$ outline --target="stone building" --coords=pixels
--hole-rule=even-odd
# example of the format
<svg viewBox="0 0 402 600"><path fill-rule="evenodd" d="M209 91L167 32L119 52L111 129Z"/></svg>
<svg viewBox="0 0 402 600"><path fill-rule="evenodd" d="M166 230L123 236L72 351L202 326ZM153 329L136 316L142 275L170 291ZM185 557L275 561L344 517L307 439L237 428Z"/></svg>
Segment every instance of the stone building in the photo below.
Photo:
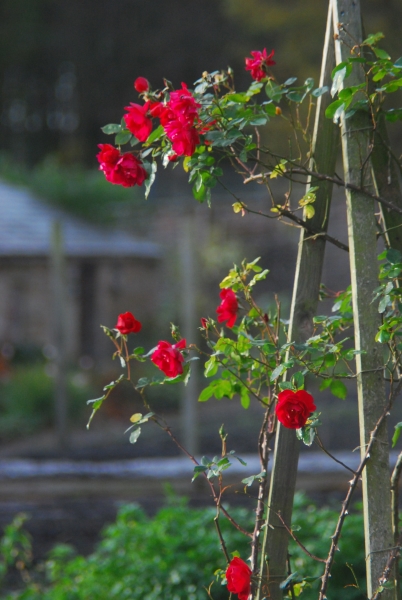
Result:
<svg viewBox="0 0 402 600"><path fill-rule="evenodd" d="M110 354L110 343L100 328L100 324L113 327L120 312L130 311L141 316L142 321L151 320L155 305L157 279L156 274L160 264L160 248L157 244L139 239L115 229L92 226L40 201L26 189L0 182L0 346L6 354L16 348L53 348L55 323L60 313L59 302L64 305L66 350L70 360L98 361ZM65 265L61 300L55 302L54 283L55 279L54 258L56 250L51 242L56 223L62 233L62 254Z"/></svg>

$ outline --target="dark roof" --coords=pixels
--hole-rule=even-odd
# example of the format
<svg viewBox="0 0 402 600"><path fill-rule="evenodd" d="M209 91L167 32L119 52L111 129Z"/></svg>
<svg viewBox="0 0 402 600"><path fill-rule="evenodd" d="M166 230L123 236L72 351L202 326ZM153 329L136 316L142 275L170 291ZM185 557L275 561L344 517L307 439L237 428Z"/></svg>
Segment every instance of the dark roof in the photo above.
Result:
<svg viewBox="0 0 402 600"><path fill-rule="evenodd" d="M161 253L160 246L155 243L138 239L122 231L91 225L67 214L62 210L45 204L32 195L28 189L0 182L0 256L14 257L19 256L49 256L53 224L57 221L61 223L64 241L65 255L72 257L133 257L158 258Z"/></svg>

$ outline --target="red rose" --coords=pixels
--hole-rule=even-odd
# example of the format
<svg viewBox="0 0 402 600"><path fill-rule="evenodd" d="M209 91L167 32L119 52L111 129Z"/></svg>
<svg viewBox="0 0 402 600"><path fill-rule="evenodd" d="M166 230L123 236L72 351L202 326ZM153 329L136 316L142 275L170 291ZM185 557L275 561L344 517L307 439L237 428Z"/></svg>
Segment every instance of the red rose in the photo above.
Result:
<svg viewBox="0 0 402 600"><path fill-rule="evenodd" d="M220 298L223 300L216 310L218 317L218 322L223 322L227 321L226 325L231 329L234 325L237 317L238 308L238 302L235 293L230 289L224 288L220 293Z"/></svg>
<svg viewBox="0 0 402 600"><path fill-rule="evenodd" d="M115 328L122 334L138 333L142 329L142 324L137 320L135 318L131 312L127 312L119 315L117 321Z"/></svg>
<svg viewBox="0 0 402 600"><path fill-rule="evenodd" d="M231 561L226 571L227 587L229 592L234 593L238 595L239 600L247 600L251 590L251 579L252 571L242 559L235 557Z"/></svg>
<svg viewBox="0 0 402 600"><path fill-rule="evenodd" d="M205 317L201 318L201 325L204 329L208 329L208 321Z"/></svg>
<svg viewBox="0 0 402 600"><path fill-rule="evenodd" d="M142 77L138 77L134 82L134 87L136 91L140 93L145 92L149 90L149 83L146 78Z"/></svg>
<svg viewBox="0 0 402 600"><path fill-rule="evenodd" d="M254 80L259 81L265 77L267 72L267 67L277 64L272 59L274 53L273 49L269 55L267 55L266 47L261 51L251 51L252 58L246 58L245 61L246 64L245 69L251 71L251 76Z"/></svg>
<svg viewBox="0 0 402 600"><path fill-rule="evenodd" d="M100 166L99 168L104 172L106 178L109 182L127 187L137 185L141 186L144 181L148 176L139 159L130 153L121 154L118 150L109 144L99 144L100 151L97 156Z"/></svg>
<svg viewBox="0 0 402 600"><path fill-rule="evenodd" d="M304 390L293 391L291 390L284 390L278 394L278 401L275 410L278 420L286 427L292 429L297 429L301 428L305 425L307 420L310 415L316 408L313 397L309 393Z"/></svg>
<svg viewBox="0 0 402 600"><path fill-rule="evenodd" d="M164 127L168 139L170 139L172 143L172 150L179 156L185 155L186 156L191 156L194 154L196 146L200 141L198 133L196 129L191 125L178 119L168 122Z"/></svg>
<svg viewBox="0 0 402 600"><path fill-rule="evenodd" d="M160 341L157 346L151 357L152 362L168 377L173 378L183 373L183 368L182 363L184 362L184 358L180 351L186 347L186 340L182 339L177 343L173 345L165 341Z"/></svg>
<svg viewBox="0 0 402 600"><path fill-rule="evenodd" d="M148 102L142 106L134 103L130 103L130 106L124 108L128 111L128 114L124 115L124 119L127 127L132 134L141 142L143 142L147 140L152 130L152 121L147 116L150 103Z"/></svg>

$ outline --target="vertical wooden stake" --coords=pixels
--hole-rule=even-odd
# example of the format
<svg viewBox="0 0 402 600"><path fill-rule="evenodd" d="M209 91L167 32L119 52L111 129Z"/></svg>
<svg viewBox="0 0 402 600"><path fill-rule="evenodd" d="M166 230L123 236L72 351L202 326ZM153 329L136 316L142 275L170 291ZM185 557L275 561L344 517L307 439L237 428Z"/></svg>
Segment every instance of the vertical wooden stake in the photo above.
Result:
<svg viewBox="0 0 402 600"><path fill-rule="evenodd" d="M52 292L53 324L53 340L56 350L56 357L55 361L56 371L54 380L55 412L55 417L58 445L62 454L68 449L68 420L66 378L66 369L67 365L66 354L66 297L65 264L62 229L60 221L55 221L53 225L51 244L51 270Z"/></svg>
<svg viewBox="0 0 402 600"><path fill-rule="evenodd" d="M375 212L374 203L361 193L346 191L351 274L356 349L363 352L356 357L361 453L365 455L365 446L370 438L370 433L384 410L385 396L382 368L383 361L381 347L375 341L379 323L379 317L376 305L373 301L373 293L378 284L378 271ZM363 473L363 492L367 577L367 594L370 599L376 590L388 557L388 551L392 545L390 491L389 453L386 424L384 423L369 461ZM372 129L368 112L358 111L350 118L341 120L341 133L344 168L346 182L358 186L370 186L369 142ZM350 57L350 48L362 41L360 5L358 0L333 0L334 31L339 30L339 37L335 43L336 59L337 64ZM366 81L361 65L356 65L347 82L347 87L357 85ZM389 600L394 597L394 590L385 590L381 596L383 600Z"/></svg>
<svg viewBox="0 0 402 600"><path fill-rule="evenodd" d="M277 516L278 511L289 526L291 520L296 480L300 442L298 441L294 430L286 429L278 423L275 445L275 451L268 503L268 511L261 552L261 574L263 579L268 580L269 592L264 582L258 591L257 598L268 597L272 600L280 600L283 594L278 585L287 577L286 569L287 551L289 536ZM312 237L302 228L300 238L291 311L291 318L288 336L289 341L303 342L311 336L319 295L325 247L325 239L321 237ZM328 93L318 98L317 104L310 169L323 173L334 175L339 135L338 127L325 117L326 106L332 101ZM332 183L311 180L306 187L318 185L318 189L315 204L315 216L308 221L314 229L325 232L327 228L332 190ZM335 65L332 20L332 11L329 9L320 80L319 86L331 85L331 72Z"/></svg>

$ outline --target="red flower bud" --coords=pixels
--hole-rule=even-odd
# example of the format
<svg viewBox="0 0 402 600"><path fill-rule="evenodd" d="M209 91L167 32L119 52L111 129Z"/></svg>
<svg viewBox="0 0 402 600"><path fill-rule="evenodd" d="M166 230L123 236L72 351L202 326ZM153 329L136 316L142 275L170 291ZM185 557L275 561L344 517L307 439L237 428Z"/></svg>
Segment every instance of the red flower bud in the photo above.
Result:
<svg viewBox="0 0 402 600"><path fill-rule="evenodd" d="M149 90L149 83L146 78L142 77L138 77L134 82L134 87L136 91L140 93L145 92Z"/></svg>

